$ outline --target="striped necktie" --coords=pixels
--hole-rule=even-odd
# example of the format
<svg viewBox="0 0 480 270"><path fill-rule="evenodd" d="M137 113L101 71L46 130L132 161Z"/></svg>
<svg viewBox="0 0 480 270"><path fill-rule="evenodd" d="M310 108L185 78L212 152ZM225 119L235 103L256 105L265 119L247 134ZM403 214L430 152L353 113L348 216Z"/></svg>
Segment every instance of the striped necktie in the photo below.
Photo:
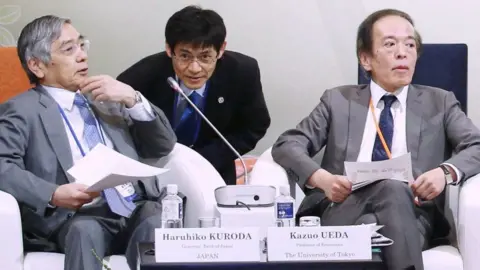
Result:
<svg viewBox="0 0 480 270"><path fill-rule="evenodd" d="M90 150L94 148L98 143L102 143L102 137L100 133L100 130L95 117L88 104L85 98L81 95L77 93L74 99L74 105L77 106L84 121L85 125L84 124L83 139L87 144ZM102 191L102 194L106 200L112 212L125 217L129 217L133 211L136 207L135 203L128 201L118 192L116 188L109 188Z"/></svg>

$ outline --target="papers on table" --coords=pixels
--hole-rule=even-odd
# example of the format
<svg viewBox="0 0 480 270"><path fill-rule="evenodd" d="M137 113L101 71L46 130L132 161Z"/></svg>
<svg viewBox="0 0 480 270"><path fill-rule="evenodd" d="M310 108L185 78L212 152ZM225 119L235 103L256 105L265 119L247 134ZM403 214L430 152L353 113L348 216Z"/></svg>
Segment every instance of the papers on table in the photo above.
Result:
<svg viewBox="0 0 480 270"><path fill-rule="evenodd" d="M80 160L71 168L66 172L74 178L77 183L81 183L90 186L86 191L93 192L102 191L102 190L135 181L145 179L162 174L168 170L147 165L125 156L102 144L98 144L84 157Z"/></svg>
<svg viewBox="0 0 480 270"><path fill-rule="evenodd" d="M344 163L346 175L349 180L352 184L352 191L360 188L380 180L387 179L402 181L409 183L414 180L412 171L411 158L410 152L406 154L389 160L370 162L346 162Z"/></svg>
<svg viewBox="0 0 480 270"><path fill-rule="evenodd" d="M386 237L379 233L378 234L378 230L385 226L381 225L377 225L374 223L372 224L361 224L364 225L371 226L372 236L371 241L372 247L379 247L392 245L395 242L391 239Z"/></svg>

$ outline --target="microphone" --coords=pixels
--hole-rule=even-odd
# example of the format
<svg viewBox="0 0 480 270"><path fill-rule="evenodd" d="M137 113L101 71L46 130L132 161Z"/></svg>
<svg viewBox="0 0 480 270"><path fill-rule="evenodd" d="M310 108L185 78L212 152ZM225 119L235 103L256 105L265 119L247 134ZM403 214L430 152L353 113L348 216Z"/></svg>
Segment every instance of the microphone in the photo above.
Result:
<svg viewBox="0 0 480 270"><path fill-rule="evenodd" d="M240 161L243 167L245 180L243 186L233 185L220 187L215 190L215 194L218 206L233 207L231 206L242 207L259 207L272 206L277 192L273 186L265 186L247 185L251 183L249 177L247 170L247 167L242 157L238 152L213 124L209 120L193 102L189 98L180 87L177 81L170 76L167 81L171 88L180 94L194 109L222 140ZM240 201L236 198L240 198L247 201Z"/></svg>
<svg viewBox="0 0 480 270"><path fill-rule="evenodd" d="M229 142L208 119L201 111L188 97L183 91L180 87L176 80L171 77L170 76L167 80L169 84L173 89L184 97L187 101L194 109L207 123L215 132L229 148L239 159L244 169L244 177L245 179L244 184L247 184L248 179L247 168L245 163L243 159L236 149Z"/></svg>

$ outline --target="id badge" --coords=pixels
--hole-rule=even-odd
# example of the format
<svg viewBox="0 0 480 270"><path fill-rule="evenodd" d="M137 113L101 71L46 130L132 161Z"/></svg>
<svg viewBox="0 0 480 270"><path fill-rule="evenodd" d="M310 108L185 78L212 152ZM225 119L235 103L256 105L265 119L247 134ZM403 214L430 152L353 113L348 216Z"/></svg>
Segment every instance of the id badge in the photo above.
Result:
<svg viewBox="0 0 480 270"><path fill-rule="evenodd" d="M135 190L132 183L127 183L115 187L121 196L123 196L125 200L129 201L129 202L133 201L133 200L136 196Z"/></svg>

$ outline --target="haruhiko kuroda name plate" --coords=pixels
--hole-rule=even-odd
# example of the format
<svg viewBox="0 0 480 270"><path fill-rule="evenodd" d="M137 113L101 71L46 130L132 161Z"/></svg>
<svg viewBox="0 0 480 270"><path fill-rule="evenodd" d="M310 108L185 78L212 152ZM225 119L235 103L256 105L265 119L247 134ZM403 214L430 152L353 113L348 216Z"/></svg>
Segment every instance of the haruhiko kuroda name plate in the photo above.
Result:
<svg viewBox="0 0 480 270"><path fill-rule="evenodd" d="M334 261L357 260L372 260L371 241L371 227L360 225L358 226L334 226L312 227L272 227L268 229L268 261Z"/></svg>
<svg viewBox="0 0 480 270"><path fill-rule="evenodd" d="M156 262L226 262L247 261L256 262L260 261L260 249L259 228L186 228L180 229L176 228L174 229L156 229L155 234L155 254Z"/></svg>

